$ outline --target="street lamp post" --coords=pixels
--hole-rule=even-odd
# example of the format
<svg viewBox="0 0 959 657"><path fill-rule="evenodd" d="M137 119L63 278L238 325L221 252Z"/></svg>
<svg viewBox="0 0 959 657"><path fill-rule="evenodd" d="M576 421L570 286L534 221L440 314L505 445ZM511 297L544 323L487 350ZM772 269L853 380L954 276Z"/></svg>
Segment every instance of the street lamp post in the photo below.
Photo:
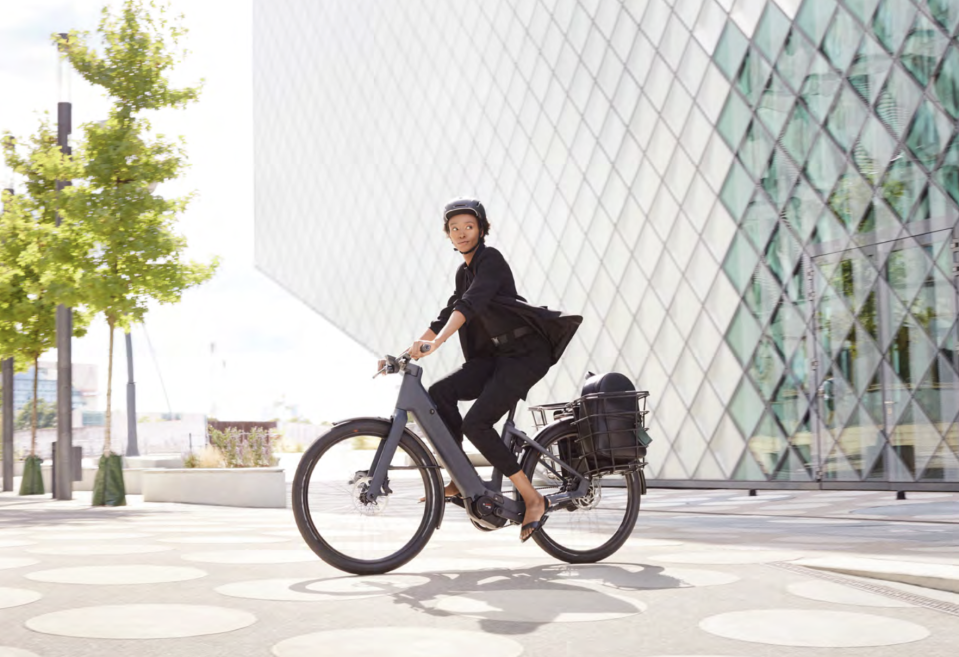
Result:
<svg viewBox="0 0 959 657"><path fill-rule="evenodd" d="M71 500L73 491L72 444L72 309L61 303L57 308L56 319L56 340L58 356L57 379L57 429L56 472L54 484L55 490L55 498L59 500ZM61 54L58 75L59 80L58 125L58 144L62 153L69 155L71 151L68 141L72 126L72 106L70 100L70 80L69 63ZM57 181L56 187L58 192L70 185L70 181ZM60 53L64 52L66 46L62 43L57 45ZM58 212L56 220L58 227L62 221ZM69 37L66 33L60 33L60 37L65 40Z"/></svg>
<svg viewBox="0 0 959 657"><path fill-rule="evenodd" d="M2 360L2 491L7 492L13 490L14 465L13 443L14 417L14 361L12 357ZM10 195L14 194L13 184L11 180L10 187L4 190Z"/></svg>

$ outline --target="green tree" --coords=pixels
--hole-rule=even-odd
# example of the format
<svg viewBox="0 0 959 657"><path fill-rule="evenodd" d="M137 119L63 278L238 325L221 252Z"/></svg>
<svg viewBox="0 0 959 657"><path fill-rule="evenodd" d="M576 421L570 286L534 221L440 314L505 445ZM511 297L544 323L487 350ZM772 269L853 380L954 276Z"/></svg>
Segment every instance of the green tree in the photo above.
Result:
<svg viewBox="0 0 959 657"><path fill-rule="evenodd" d="M47 121L43 119L37 132L20 149L13 135L4 134L3 151L5 164L24 180L24 194L3 194L4 211L0 218L0 344L0 358L12 357L18 369L22 371L31 363L34 371L31 417L31 439L30 458L40 464L36 456L36 430L38 426L38 361L41 355L55 346L57 301L54 289L58 284L54 271L60 271L70 258L55 248L57 214L66 211L75 196L71 189L57 191L57 181L73 177L82 171L82 165L72 157L61 153L56 138ZM28 486L26 476L20 494L43 493L40 477L31 478ZM74 336L85 334L87 316L81 310L75 315Z"/></svg>
<svg viewBox="0 0 959 657"><path fill-rule="evenodd" d="M154 133L143 111L180 108L197 99L200 87L172 88L167 75L180 58L179 41L186 31L179 23L166 19L165 8L140 0L126 0L115 16L104 7L96 41L86 32L71 32L66 40L54 34L54 41L63 47L64 55L86 81L103 89L113 103L106 122L85 125L85 159L83 203L75 206L62 237L72 245L63 252L82 251L82 263L65 257L68 267L61 278L72 282L62 297L69 305L79 302L104 315L109 328L108 376L105 441L101 469L102 476L112 455L111 444L113 337L115 328L126 330L144 318L150 301L177 303L185 290L211 278L217 263L205 264L184 260L185 239L175 231L175 220L185 209L191 197L167 199L153 193L154 185L177 178L187 165L182 139L175 142ZM102 54L88 44L103 42ZM95 490L94 505L99 501Z"/></svg>
<svg viewBox="0 0 959 657"><path fill-rule="evenodd" d="M32 400L25 404L20 410L15 419L15 429L22 430L28 427L35 427L35 429L51 428L56 426L57 422L57 409L56 404L47 401L41 398L34 404Z"/></svg>

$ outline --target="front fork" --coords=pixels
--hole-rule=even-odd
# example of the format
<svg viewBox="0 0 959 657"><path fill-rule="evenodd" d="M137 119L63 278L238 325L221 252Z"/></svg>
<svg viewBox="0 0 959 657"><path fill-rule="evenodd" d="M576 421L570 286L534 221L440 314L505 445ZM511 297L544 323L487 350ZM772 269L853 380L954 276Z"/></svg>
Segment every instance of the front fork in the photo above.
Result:
<svg viewBox="0 0 959 657"><path fill-rule="evenodd" d="M383 488L387 480L389 466L399 444L408 421L408 414L406 410L397 409L393 417L392 425L386 440L380 442L373 459L369 472L371 479L367 493L367 498L373 503L379 495L386 495L390 493Z"/></svg>

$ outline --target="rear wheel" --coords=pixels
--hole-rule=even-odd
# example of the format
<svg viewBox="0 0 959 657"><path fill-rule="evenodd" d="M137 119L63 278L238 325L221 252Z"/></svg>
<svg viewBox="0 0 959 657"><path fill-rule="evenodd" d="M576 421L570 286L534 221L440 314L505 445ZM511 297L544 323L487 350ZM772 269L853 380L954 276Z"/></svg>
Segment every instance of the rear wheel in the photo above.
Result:
<svg viewBox="0 0 959 657"><path fill-rule="evenodd" d="M407 435L403 436L390 463L386 485L388 492L372 501L367 497L371 475L369 471L377 448L388 436L391 422L384 420L355 420L338 425L316 440L305 453L297 469L293 486L293 512L299 531L310 548L323 560L341 570L359 575L380 574L396 569L415 557L425 546L435 529L443 500L441 483L432 459L423 447Z"/></svg>
<svg viewBox="0 0 959 657"><path fill-rule="evenodd" d="M594 476L590 479L588 492L584 497L551 509L547 523L532 538L546 552L555 558L570 563L592 563L609 557L619 549L632 533L639 511L642 486L637 471L616 475ZM573 486L572 476L534 450L529 448L522 462L522 468L536 489L544 496L562 492ZM556 458L572 453L577 437L576 430L567 422L545 433L536 441ZM544 461L562 475L558 476L544 465Z"/></svg>

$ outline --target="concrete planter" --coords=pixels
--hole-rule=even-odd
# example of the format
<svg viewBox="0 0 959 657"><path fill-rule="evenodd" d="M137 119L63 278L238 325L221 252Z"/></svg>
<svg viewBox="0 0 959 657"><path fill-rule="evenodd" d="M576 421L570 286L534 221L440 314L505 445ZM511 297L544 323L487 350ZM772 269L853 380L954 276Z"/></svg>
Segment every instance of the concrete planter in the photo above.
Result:
<svg viewBox="0 0 959 657"><path fill-rule="evenodd" d="M221 469L186 468L182 469L142 469L141 488L144 502L166 502L261 508L285 508L287 504L286 486L283 468L229 468Z"/></svg>

